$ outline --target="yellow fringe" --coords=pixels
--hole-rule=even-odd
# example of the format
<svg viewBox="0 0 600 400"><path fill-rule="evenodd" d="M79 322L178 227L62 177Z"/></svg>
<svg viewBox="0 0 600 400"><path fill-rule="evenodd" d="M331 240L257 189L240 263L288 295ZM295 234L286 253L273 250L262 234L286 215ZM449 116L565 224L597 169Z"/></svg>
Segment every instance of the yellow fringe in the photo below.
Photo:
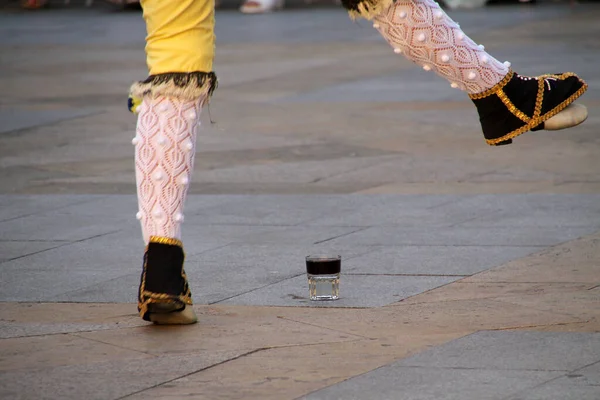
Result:
<svg viewBox="0 0 600 400"><path fill-rule="evenodd" d="M180 87L171 82L167 82L158 84L150 82L146 83L141 81L133 83L130 89L130 94L132 97L141 99L145 96L149 96L154 98L158 96L163 96L174 97L179 99L192 101L202 98L208 98L214 88L212 83L207 79L203 85L199 87L195 85L189 85L184 87Z"/></svg>
<svg viewBox="0 0 600 400"><path fill-rule="evenodd" d="M393 4L395 0L367 0L360 3L358 7L359 9L358 11L352 10L348 11L350 18L354 20L358 18L362 18L370 20L381 14Z"/></svg>

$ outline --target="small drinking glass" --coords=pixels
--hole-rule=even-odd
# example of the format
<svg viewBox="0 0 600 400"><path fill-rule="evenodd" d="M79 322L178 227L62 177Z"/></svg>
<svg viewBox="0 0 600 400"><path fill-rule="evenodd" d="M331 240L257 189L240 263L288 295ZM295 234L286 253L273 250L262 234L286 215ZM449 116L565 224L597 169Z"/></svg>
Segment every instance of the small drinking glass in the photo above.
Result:
<svg viewBox="0 0 600 400"><path fill-rule="evenodd" d="M339 297L339 283L341 267L341 256L310 255L306 257L306 264L309 287L309 294L310 300L316 301L327 300L337 300Z"/></svg>

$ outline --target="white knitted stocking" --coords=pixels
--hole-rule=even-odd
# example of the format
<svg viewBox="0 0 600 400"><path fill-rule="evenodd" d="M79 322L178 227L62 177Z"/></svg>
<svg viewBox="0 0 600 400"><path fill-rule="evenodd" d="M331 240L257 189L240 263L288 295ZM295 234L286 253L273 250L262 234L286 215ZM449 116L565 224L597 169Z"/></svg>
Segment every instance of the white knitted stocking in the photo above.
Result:
<svg viewBox="0 0 600 400"><path fill-rule="evenodd" d="M180 239L184 203L192 172L195 153L196 132L203 103L202 99L193 101L181 100L173 97L159 96L154 98L146 97L139 109L136 135L132 142L135 146L135 158L136 176L139 210L137 217L141 222L143 237L147 245L151 236L157 236Z"/></svg>
<svg viewBox="0 0 600 400"><path fill-rule="evenodd" d="M410 60L420 65L426 70L432 70L449 81L452 87L461 89L471 94L482 92L492 87L502 80L509 71L510 63L501 63L484 51L484 47L476 44L462 32L458 24L453 21L434 0L398 0L380 14L374 17L374 26L394 49L395 53L402 53Z"/></svg>

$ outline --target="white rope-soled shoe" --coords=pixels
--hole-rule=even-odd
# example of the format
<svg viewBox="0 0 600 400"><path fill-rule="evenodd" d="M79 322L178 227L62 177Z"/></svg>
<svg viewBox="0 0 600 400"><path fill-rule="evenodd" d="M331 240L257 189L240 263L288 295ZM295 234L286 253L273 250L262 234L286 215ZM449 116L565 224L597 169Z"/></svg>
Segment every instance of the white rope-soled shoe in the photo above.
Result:
<svg viewBox="0 0 600 400"><path fill-rule="evenodd" d="M587 117L587 110L585 106L571 104L587 90L587 84L574 73L549 74L536 77L521 76L511 70L503 80L490 89L480 93L469 95L476 106L479 114L484 136L488 144L494 146L512 143L512 139L528 131L565 129L581 124Z"/></svg>
<svg viewBox="0 0 600 400"><path fill-rule="evenodd" d="M544 130L560 130L576 126L584 122L588 116L588 111L586 106L582 104L572 103L559 113L544 122Z"/></svg>

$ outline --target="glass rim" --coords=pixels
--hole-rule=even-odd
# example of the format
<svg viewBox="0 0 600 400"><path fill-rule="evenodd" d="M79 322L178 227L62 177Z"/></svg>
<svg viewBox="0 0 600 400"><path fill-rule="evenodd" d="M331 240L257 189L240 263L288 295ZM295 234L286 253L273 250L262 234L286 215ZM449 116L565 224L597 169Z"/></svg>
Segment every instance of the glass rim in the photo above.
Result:
<svg viewBox="0 0 600 400"><path fill-rule="evenodd" d="M305 257L306 261L336 261L341 260L341 255L322 255L317 254L313 255L309 255Z"/></svg>

